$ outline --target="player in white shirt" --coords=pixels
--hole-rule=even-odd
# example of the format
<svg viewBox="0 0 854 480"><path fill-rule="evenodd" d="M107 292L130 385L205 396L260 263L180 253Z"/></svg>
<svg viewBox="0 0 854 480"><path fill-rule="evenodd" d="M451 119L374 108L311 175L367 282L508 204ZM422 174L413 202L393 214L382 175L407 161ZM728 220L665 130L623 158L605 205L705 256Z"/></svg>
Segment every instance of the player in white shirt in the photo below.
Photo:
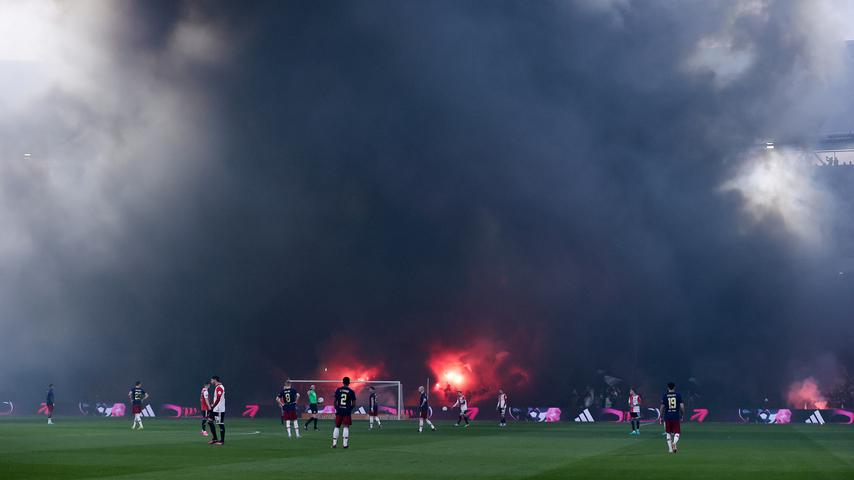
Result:
<svg viewBox="0 0 854 480"><path fill-rule="evenodd" d="M201 435L208 436L208 432L206 431L206 427L210 419L211 413L211 408L209 394L210 381L206 381L203 385L200 394L200 407L202 412Z"/></svg>
<svg viewBox="0 0 854 480"><path fill-rule="evenodd" d="M633 388L630 388L628 401L630 412L631 424L632 430L629 434L636 435L640 435L640 428L641 397L635 392Z"/></svg>
<svg viewBox="0 0 854 480"><path fill-rule="evenodd" d="M214 387L213 399L211 405L212 415L209 421L209 425L213 438L209 443L213 445L224 445L225 431L224 419L226 410L225 399L225 388L218 376L211 376L211 383ZM219 425L219 439L215 429L215 425Z"/></svg>
<svg viewBox="0 0 854 480"><path fill-rule="evenodd" d="M454 426L460 426L463 421L465 422L465 427L468 428L470 424L467 415L468 409L467 405L467 401L461 390L457 390L457 400L451 408L455 408L459 407L459 416L458 420Z"/></svg>
<svg viewBox="0 0 854 480"><path fill-rule="evenodd" d="M506 420L506 416L508 405L507 395L504 393L503 389L499 389L498 391L497 410L499 414L500 420L500 427L506 427L507 423Z"/></svg>

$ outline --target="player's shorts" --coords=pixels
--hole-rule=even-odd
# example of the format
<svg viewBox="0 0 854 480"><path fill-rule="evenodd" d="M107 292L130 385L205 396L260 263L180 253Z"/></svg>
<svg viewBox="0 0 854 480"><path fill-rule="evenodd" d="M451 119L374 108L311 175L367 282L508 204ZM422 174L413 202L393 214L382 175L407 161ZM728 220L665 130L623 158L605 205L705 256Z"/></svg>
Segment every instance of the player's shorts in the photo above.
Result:
<svg viewBox="0 0 854 480"><path fill-rule="evenodd" d="M212 412L211 416L211 420L216 424L223 424L224 422L225 412Z"/></svg>
<svg viewBox="0 0 854 480"><path fill-rule="evenodd" d="M639 419L640 415L638 412L636 412L632 411L634 412L630 412L630 417L633 419Z"/></svg>
<svg viewBox="0 0 854 480"><path fill-rule="evenodd" d="M54 405L52 404L47 404L46 407L47 412L50 414L52 414L54 410Z"/></svg>
<svg viewBox="0 0 854 480"><path fill-rule="evenodd" d="M296 410L282 410L282 419L288 421L288 420L293 421L297 420L297 414Z"/></svg>
<svg viewBox="0 0 854 480"><path fill-rule="evenodd" d="M499 414L503 417L507 415L506 414L507 407L499 407L498 410Z"/></svg>
<svg viewBox="0 0 854 480"><path fill-rule="evenodd" d="M134 414L138 414L142 413L142 405L139 405L136 404L132 405L132 413Z"/></svg>
<svg viewBox="0 0 854 480"><path fill-rule="evenodd" d="M369 409L369 416L378 416L378 408L374 407L376 408Z"/></svg>
<svg viewBox="0 0 854 480"><path fill-rule="evenodd" d="M681 429L680 420L676 419L677 420L669 420L665 419L665 432L671 434L681 434Z"/></svg>
<svg viewBox="0 0 854 480"><path fill-rule="evenodd" d="M317 414L318 412L318 404L314 403L310 404L309 405L309 412L312 414Z"/></svg>
<svg viewBox="0 0 854 480"><path fill-rule="evenodd" d="M426 409L422 409L420 412L420 418L424 419L428 419L429 417L429 411Z"/></svg>
<svg viewBox="0 0 854 480"><path fill-rule="evenodd" d="M335 421L335 426L337 427L341 427L342 425L347 426L353 425L352 424L352 419L351 415L340 415L336 414Z"/></svg>

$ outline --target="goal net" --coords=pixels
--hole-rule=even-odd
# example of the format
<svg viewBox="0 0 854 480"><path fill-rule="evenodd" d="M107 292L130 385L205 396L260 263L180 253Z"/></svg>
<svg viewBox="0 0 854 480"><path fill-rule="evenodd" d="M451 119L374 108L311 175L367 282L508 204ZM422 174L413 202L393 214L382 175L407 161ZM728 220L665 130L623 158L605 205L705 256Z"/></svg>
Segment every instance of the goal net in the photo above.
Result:
<svg viewBox="0 0 854 480"><path fill-rule="evenodd" d="M382 381L372 380L359 381L352 380L349 387L356 392L356 401L353 413L354 419L361 418L367 419L368 413L370 392L369 387L374 387L377 399L378 409L378 415L381 420L399 420L404 419L402 388L402 382L386 380ZM334 402L334 392L341 384L340 380L292 380L291 383L300 395L300 409L304 418L309 417L308 406L308 392L311 385L315 386L318 399L318 417L322 419L334 418L335 413Z"/></svg>

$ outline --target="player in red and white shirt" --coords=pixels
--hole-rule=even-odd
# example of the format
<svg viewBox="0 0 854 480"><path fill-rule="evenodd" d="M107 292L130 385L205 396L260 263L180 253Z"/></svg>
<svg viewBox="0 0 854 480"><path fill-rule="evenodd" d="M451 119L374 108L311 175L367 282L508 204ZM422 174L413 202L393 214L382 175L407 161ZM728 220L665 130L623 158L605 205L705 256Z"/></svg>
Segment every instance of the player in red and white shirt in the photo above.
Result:
<svg viewBox="0 0 854 480"><path fill-rule="evenodd" d="M630 388L629 393L628 406L629 404L632 431L629 434L639 435L641 404L641 397L635 392L633 388Z"/></svg>
<svg viewBox="0 0 854 480"><path fill-rule="evenodd" d="M497 410L499 414L500 418L500 427L506 427L507 423L506 420L506 416L508 405L508 400L507 396L502 389L498 389L498 393Z"/></svg>
<svg viewBox="0 0 854 480"><path fill-rule="evenodd" d="M455 426L460 426L464 420L465 424L465 428L468 428L470 424L468 416L468 410L467 401L462 391L458 389L457 394L457 399L455 403L451 408L455 408L459 407L459 416Z"/></svg>
<svg viewBox="0 0 854 480"><path fill-rule="evenodd" d="M211 376L211 383L214 387L213 399L211 403L211 409L212 413L208 422L213 438L209 443L215 445L223 445L225 437L225 427L224 423L225 411L225 389L218 376ZM215 429L215 425L219 425L219 439Z"/></svg>
<svg viewBox="0 0 854 480"><path fill-rule="evenodd" d="M209 394L210 381L206 381L203 385L201 390L200 397L200 407L202 414L201 435L208 436L208 431L207 433L206 426L210 418L211 411L211 407L210 403Z"/></svg>

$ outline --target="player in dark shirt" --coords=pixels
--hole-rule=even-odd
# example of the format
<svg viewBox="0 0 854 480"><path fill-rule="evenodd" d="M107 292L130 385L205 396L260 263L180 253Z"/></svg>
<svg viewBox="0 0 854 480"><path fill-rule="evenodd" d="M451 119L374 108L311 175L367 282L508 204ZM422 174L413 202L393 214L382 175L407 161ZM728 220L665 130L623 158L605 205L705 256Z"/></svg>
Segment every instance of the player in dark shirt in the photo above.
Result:
<svg viewBox="0 0 854 480"><path fill-rule="evenodd" d="M339 434L339 430L343 425L343 448L348 448L349 434L349 427L352 423L351 415L356 401L356 393L349 387L350 381L350 377L344 377L342 381L342 386L337 389L334 394L334 405L336 410L335 427L333 431L332 448L336 448Z"/></svg>
<svg viewBox="0 0 854 480"><path fill-rule="evenodd" d="M424 386L419 386L418 390L420 394L419 409L419 433L423 432L423 426L425 422L428 424L432 431L436 431L436 428L429 419L430 413L430 409L428 401L428 397Z"/></svg>
<svg viewBox="0 0 854 480"><path fill-rule="evenodd" d="M671 382L667 386L667 391L662 397L662 401L660 409L662 417L662 421L665 425L665 431L667 444L669 453L677 453L677 444L680 438L681 428L680 422L684 415L685 409L681 394L675 391L675 384Z"/></svg>
<svg viewBox="0 0 854 480"><path fill-rule="evenodd" d="M47 424L51 425L53 424L52 417L54 409L54 400L55 400L53 384L49 384L49 387L47 393L45 405L46 407L48 417L47 420Z"/></svg>
<svg viewBox="0 0 854 480"><path fill-rule="evenodd" d="M295 430L296 437L300 439L299 422L297 419L297 402L300 396L296 389L291 386L290 380L286 380L283 388L277 396L277 401L281 407L282 411L282 421L286 427L288 437L291 438L291 422Z"/></svg>
<svg viewBox="0 0 854 480"><path fill-rule="evenodd" d="M143 430L142 417L142 407L143 401L147 400L149 396L142 387L141 381L137 381L127 394L132 404L132 412L134 416L134 422L131 430L138 428Z"/></svg>
<svg viewBox="0 0 854 480"><path fill-rule="evenodd" d="M374 429L373 428L374 421L376 421L379 428L381 428L381 424L380 420L378 416L378 405L376 392L375 387L371 386L369 388L370 393L369 400L368 413L369 417L370 429Z"/></svg>

